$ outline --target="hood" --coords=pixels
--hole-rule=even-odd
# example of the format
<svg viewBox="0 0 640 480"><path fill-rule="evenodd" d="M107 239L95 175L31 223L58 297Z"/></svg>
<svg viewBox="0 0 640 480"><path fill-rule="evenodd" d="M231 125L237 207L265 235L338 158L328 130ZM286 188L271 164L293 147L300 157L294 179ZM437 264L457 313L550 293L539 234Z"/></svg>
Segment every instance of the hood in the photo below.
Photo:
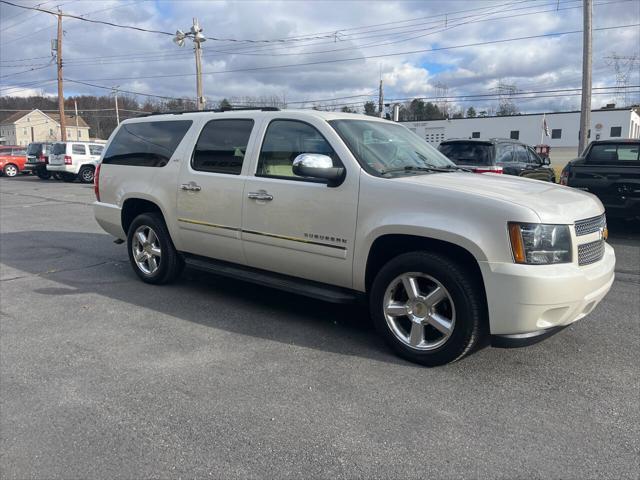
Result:
<svg viewBox="0 0 640 480"><path fill-rule="evenodd" d="M481 174L457 172L453 173L438 173L400 177L393 180L397 182L458 191L462 194L468 193L488 198L494 198L503 202L511 202L530 209L535 212L543 223L569 224L579 220L596 216L604 213L604 208L598 198L591 194L568 187L541 181L501 174Z"/></svg>

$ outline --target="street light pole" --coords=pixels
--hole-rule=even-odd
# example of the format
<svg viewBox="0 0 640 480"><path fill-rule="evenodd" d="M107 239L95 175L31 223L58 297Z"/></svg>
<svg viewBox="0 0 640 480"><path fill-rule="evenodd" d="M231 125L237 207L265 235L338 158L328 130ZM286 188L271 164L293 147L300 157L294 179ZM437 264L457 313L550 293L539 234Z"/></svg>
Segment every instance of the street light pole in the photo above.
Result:
<svg viewBox="0 0 640 480"><path fill-rule="evenodd" d="M197 82L196 86L197 92L197 110L204 110L205 102L203 95L202 80L201 52L201 42L194 39L194 44L196 67L196 71L197 75L196 78ZM194 18L194 25L197 25L197 19Z"/></svg>
<svg viewBox="0 0 640 480"><path fill-rule="evenodd" d="M589 142L589 136L591 105L592 83L592 0L584 0L583 5L583 55L581 113L580 117L579 146L578 155L582 154Z"/></svg>
<svg viewBox="0 0 640 480"><path fill-rule="evenodd" d="M202 34L202 28L199 24L198 19L194 17L193 20L193 24L189 32L185 33L181 30L177 30L173 40L180 47L184 46L186 38L190 38L194 43L194 48L196 64L196 83L197 97L196 101L198 110L204 110L205 104L205 99L203 95L201 56L201 43L206 41L206 37Z"/></svg>

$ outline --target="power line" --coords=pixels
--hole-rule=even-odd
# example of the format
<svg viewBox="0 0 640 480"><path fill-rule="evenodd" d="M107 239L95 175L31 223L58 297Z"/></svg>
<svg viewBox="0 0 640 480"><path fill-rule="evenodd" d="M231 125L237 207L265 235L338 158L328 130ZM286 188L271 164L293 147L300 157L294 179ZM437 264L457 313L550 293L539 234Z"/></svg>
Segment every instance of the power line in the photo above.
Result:
<svg viewBox="0 0 640 480"><path fill-rule="evenodd" d="M496 40L471 43L453 46L441 47L374 55L353 57L341 59L322 60L302 63L232 69L207 72L203 72L204 75L210 75L254 71L269 70L295 67L347 62L377 58L381 58L449 50L512 42L540 38L554 37L566 35L582 33L582 30L572 30L574 31L557 32ZM94 78L84 79L81 81L129 80L160 78L169 78L190 76L195 74L182 73L173 74L126 77ZM621 25L592 29L595 31L602 31L640 26L640 22L635 24Z"/></svg>
<svg viewBox="0 0 640 480"><path fill-rule="evenodd" d="M233 50L215 50L207 49L204 54L206 58L227 54L258 56L275 56L306 55L348 50L353 50L352 46L347 48L332 49L321 51L277 54L270 50L266 53L252 53L251 51ZM121 63L129 63L136 62L135 57L144 58L145 61L161 61L171 57L179 57L188 58L187 55L168 53L157 53L153 50L150 55L138 53L106 56L101 56L100 59L133 57L130 61L126 62L119 60L111 62L99 62L100 64ZM486 19L478 18L475 20L452 25L444 29L438 31L427 33L429 35L467 24L504 18L511 18L518 15ZM398 32L391 34L377 34L359 38L358 40L368 38L393 35L394 36L402 35L415 32L422 32L426 30L431 30L437 27L433 27L429 29L423 29ZM398 41L383 43L374 43L366 45L361 45L357 48L365 48L407 41L424 36L423 34L418 36L402 39ZM75 65L85 64L83 63L92 64L96 63L95 57L80 57L75 60L72 60L66 64L72 63ZM552 10L548 10L524 13L519 15L529 15L558 10L555 8ZM305 45L295 45L298 47L310 45L312 46L335 42L315 42ZM528 6L514 9L501 10L501 12L533 8L536 6ZM477 15L449 19L452 21L468 18L476 18ZM441 21L429 21L421 25L437 24L441 24ZM262 48L272 48L269 44L262 47L250 47L255 51ZM528 0L522 0L519 2L507 3L499 6L507 6L516 4ZM615 0L607 3L614 3L630 1L633 0ZM545 4L546 5L556 5L556 2ZM498 12L489 12L484 15L494 14ZM483 7L484 10L494 7ZM568 7L565 9L574 8L580 8L578 7ZM407 28L405 26L393 28ZM413 20L404 20L405 23ZM214 55L208 54L213 51ZM354 39L348 38L347 40L356 40Z"/></svg>
<svg viewBox="0 0 640 480"><path fill-rule="evenodd" d="M147 29L140 27L118 24L111 22L99 20L95 20L84 18L80 16L66 13L60 13L36 7L29 7L20 5L10 2L7 0L0 0L0 3L6 4L21 8L45 13L56 16L61 15L61 16L91 23L101 24L120 28L129 29L147 33L156 33L170 36L174 33L164 31Z"/></svg>
<svg viewBox="0 0 640 480"><path fill-rule="evenodd" d="M52 65L53 64L49 63L47 64L22 71L0 76L0 78L4 79L4 78L22 74L30 72L37 70L42 70L40 69L46 68Z"/></svg>

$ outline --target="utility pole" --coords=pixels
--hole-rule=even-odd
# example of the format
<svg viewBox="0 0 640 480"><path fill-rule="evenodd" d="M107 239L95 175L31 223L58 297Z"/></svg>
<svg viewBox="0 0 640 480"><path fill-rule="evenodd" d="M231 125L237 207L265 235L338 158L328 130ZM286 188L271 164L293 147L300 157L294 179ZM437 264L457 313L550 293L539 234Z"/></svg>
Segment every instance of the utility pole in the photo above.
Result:
<svg viewBox="0 0 640 480"><path fill-rule="evenodd" d="M62 25L62 12L58 9L57 40L56 44L57 62L58 99L59 113L60 118L61 140L66 142L66 128L64 104L63 81L62 47L62 38L63 34Z"/></svg>
<svg viewBox="0 0 640 480"><path fill-rule="evenodd" d="M115 87L113 91L115 100L115 108L117 124L118 126L120 122L119 117L118 98L118 92L117 88L119 87Z"/></svg>
<svg viewBox="0 0 640 480"><path fill-rule="evenodd" d="M383 81L384 80L380 79L379 90L379 114L380 118L384 118L384 100L383 85Z"/></svg>
<svg viewBox="0 0 640 480"><path fill-rule="evenodd" d="M196 73L197 105L197 110L204 110L205 104L205 99L203 95L202 80L201 51L201 43L206 41L206 37L202 34L203 29L199 24L198 19L194 17L193 20L193 24L189 32L185 33L178 29L173 39L174 43L181 47L185 45L185 38L191 38L194 43L194 48L196 64Z"/></svg>
<svg viewBox="0 0 640 480"><path fill-rule="evenodd" d="M592 83L592 0L583 0L583 60L581 108L579 138L579 144L578 155L582 154L588 144L589 136L591 105Z"/></svg>
<svg viewBox="0 0 640 480"><path fill-rule="evenodd" d="M79 134L78 115L77 102L74 98L75 115L76 129L76 140L79 140Z"/></svg>

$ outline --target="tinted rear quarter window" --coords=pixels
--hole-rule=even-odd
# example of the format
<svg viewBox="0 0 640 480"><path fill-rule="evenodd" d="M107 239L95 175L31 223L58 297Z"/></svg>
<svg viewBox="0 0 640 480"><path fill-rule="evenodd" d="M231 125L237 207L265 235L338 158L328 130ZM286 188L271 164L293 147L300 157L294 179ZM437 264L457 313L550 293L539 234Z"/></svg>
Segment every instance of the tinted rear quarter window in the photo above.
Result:
<svg viewBox="0 0 640 480"><path fill-rule="evenodd" d="M218 173L222 173L239 175L240 173L254 122L249 119L234 119L230 120L213 120L207 123L203 129L197 142L192 159L192 166L194 170Z"/></svg>
<svg viewBox="0 0 640 480"><path fill-rule="evenodd" d="M100 155L102 152L104 147L100 145L89 145L89 150L91 155Z"/></svg>
<svg viewBox="0 0 640 480"><path fill-rule="evenodd" d="M166 165L192 124L192 120L179 120L177 121L160 121L123 124L120 128L111 142L104 156L102 164L107 164L152 167L161 167Z"/></svg>
<svg viewBox="0 0 640 480"><path fill-rule="evenodd" d="M444 143L440 145L438 149L442 153L455 163L461 165L492 165L492 152L493 146L490 144L486 144L475 142L453 142L451 143Z"/></svg>

